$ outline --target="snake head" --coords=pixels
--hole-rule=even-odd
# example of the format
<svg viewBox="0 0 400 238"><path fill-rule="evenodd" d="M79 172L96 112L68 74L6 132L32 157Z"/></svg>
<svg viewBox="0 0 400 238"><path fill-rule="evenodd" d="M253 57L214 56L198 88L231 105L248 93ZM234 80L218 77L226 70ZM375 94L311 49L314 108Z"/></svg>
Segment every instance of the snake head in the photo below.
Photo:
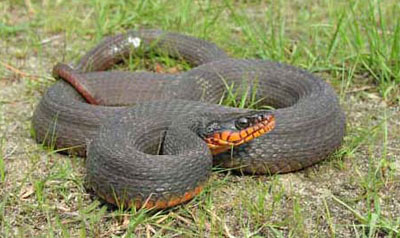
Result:
<svg viewBox="0 0 400 238"><path fill-rule="evenodd" d="M249 114L224 121L213 121L207 124L203 130L199 133L210 149L213 155L215 155L227 151L236 146L239 146L273 130L275 126L275 116L270 112L254 112L256 113Z"/></svg>

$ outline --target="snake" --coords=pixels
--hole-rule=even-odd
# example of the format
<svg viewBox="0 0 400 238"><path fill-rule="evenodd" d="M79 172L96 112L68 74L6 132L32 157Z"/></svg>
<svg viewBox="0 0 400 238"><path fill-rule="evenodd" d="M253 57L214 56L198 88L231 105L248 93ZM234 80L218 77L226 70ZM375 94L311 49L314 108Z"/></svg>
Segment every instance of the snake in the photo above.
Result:
<svg viewBox="0 0 400 238"><path fill-rule="evenodd" d="M190 200L200 193L206 185L214 165L253 175L284 173L300 170L327 158L341 146L345 132L345 115L340 106L338 97L332 86L317 76L305 70L283 63L261 59L239 59L230 57L214 43L195 37L167 31L143 29L127 31L107 37L89 51L75 64L58 63L53 69L54 76L61 79L48 88L34 111L32 122L36 141L64 153L85 157L86 174L85 179L88 188L104 201L122 207L161 209L172 207ZM136 57L140 60L149 54L162 55L187 62L191 69L175 74L164 74L141 71L132 72L115 68L118 64ZM270 105L270 109L250 109L220 105L221 101L228 97L234 100L251 100L257 105Z"/></svg>

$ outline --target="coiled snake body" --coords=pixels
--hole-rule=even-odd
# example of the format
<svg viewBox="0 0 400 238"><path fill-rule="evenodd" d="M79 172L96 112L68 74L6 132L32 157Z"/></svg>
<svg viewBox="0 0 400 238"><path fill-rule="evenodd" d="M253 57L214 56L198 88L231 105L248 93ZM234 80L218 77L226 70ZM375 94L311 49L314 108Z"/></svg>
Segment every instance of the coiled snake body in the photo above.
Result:
<svg viewBox="0 0 400 238"><path fill-rule="evenodd" d="M170 207L188 200L198 194L209 175L213 161L225 167L238 168L244 172L262 174L281 173L298 170L311 165L325 158L341 144L345 128L345 118L333 89L326 83L312 74L294 67L270 61L235 59L230 58L214 44L198 39L178 34L153 30L129 31L129 32L107 38L84 56L76 66L57 65L54 70L56 75L62 78L72 77L79 80L83 89L79 92L71 84L61 80L48 89L35 111L32 122L37 141L58 148L66 148L87 158L86 164L88 185L102 198L117 205L161 208ZM210 151L198 131L211 123L229 121L241 116L255 114L254 110L242 109L221 106L217 104L227 92L227 87L231 87L237 97L252 97L276 108L267 113L273 114L275 126L272 131L212 158ZM167 75L143 72L103 72L133 51L149 49L165 52L172 57L182 58L194 66L191 70L177 75ZM90 97L81 97L86 91L90 93ZM89 104L85 100L90 101L98 105Z"/></svg>

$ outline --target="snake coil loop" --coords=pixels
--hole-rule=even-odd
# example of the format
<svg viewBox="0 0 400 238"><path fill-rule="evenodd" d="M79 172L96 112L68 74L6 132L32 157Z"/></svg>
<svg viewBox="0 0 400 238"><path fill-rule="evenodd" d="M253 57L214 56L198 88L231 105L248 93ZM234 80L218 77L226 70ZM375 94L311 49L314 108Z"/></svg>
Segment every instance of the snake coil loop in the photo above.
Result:
<svg viewBox="0 0 400 238"><path fill-rule="evenodd" d="M127 206L164 208L173 206L189 200L198 194L209 176L213 161L225 167L238 168L245 172L261 174L282 173L298 170L311 165L325 158L340 146L345 132L345 117L339 105L336 93L326 82L303 70L284 64L268 61L229 58L226 53L210 42L179 34L153 30L140 30L108 37L84 56L77 65L69 69L60 66L55 67L55 75L81 85L99 105L86 103L88 97L79 88L61 80L48 89L36 109L32 121L37 141L58 148L69 148L68 152L87 157L86 165L88 185L101 197L111 203ZM140 47L165 51L172 57L183 58L194 67L190 70L177 75L166 75L144 72L133 72L104 71ZM261 135L271 124L265 124L265 128L247 126L245 119L237 122L241 130L235 132L235 124L228 124L234 119L254 112L250 110L226 107L217 104L226 92L228 85L239 95L251 95L253 88L256 99L277 109L267 112L273 115L274 129L269 133ZM210 140L214 142L226 139L230 136L233 141L249 140L230 151L221 153L213 158L207 145L196 132L195 125L206 124L213 121L221 121L226 128L232 127L232 133L216 133ZM163 155L157 154L161 141ZM196 115L204 121L199 124Z"/></svg>

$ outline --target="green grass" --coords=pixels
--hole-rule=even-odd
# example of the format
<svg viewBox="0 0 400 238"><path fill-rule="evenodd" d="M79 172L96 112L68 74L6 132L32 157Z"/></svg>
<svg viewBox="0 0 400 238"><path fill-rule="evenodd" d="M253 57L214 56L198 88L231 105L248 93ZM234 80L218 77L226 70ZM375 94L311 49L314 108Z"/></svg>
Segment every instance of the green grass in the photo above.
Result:
<svg viewBox="0 0 400 238"><path fill-rule="evenodd" d="M174 2L157 0L131 1L116 0L50 1L2 0L0 6L0 236L11 237L270 237L400 237L400 190L399 159L400 128L398 123L400 100L400 6L397 0L388 0L248 1L240 0L202 1L180 0ZM32 111L46 88L54 82L50 74L51 68L56 62L75 62L89 49L107 35L132 29L153 28L179 32L213 41L232 57L269 59L288 63L311 71L327 80L337 90L348 119L347 135L343 147L326 161L300 172L273 176L240 176L228 170L214 169L213 175L204 191L190 203L164 211L128 210L116 209L101 202L84 187L84 161L80 158L61 156L51 149L43 150L31 139L29 131ZM161 55L144 56L139 54L126 59L127 65L124 70L156 70L154 65L158 64L165 70L183 71L190 69L189 65ZM220 103L238 107L260 107L254 96L257 88L248 89L246 84L239 86L250 94L237 100L237 92L229 89ZM227 89L239 85L226 85Z"/></svg>

